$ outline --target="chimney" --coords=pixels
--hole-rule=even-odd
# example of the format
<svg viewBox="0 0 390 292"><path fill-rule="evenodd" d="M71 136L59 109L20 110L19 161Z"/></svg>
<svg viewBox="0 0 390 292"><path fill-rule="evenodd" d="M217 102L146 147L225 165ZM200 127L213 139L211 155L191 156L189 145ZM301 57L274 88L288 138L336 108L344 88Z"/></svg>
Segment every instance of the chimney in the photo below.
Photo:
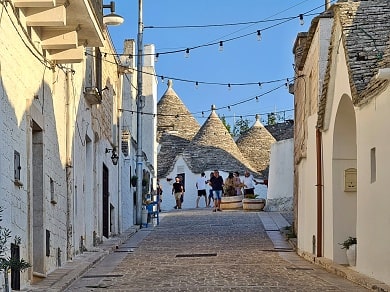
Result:
<svg viewBox="0 0 390 292"><path fill-rule="evenodd" d="M325 11L327 11L330 7L330 0L325 0Z"/></svg>

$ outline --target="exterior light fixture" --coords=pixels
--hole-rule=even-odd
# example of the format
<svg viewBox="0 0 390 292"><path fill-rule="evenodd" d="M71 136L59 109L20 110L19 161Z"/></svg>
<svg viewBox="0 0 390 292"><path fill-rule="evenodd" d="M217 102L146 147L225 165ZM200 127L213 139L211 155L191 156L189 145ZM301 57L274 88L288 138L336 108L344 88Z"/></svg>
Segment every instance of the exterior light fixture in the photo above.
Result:
<svg viewBox="0 0 390 292"><path fill-rule="evenodd" d="M105 151L106 154L111 152L112 153L111 158L113 165L117 165L118 163L119 157L117 153L116 154L116 149L115 147L111 149L110 148L106 148Z"/></svg>
<svg viewBox="0 0 390 292"><path fill-rule="evenodd" d="M114 13L115 11L115 2L111 0L110 4L106 5L103 4L103 9L106 8L110 8L111 12L112 13L103 16L103 23L106 25L110 25L114 26L122 24L124 20L122 16L119 15Z"/></svg>
<svg viewBox="0 0 390 292"><path fill-rule="evenodd" d="M104 90L108 90L108 88L107 86L100 90L98 88L94 87L86 87L84 93L83 91L84 97L90 104L100 104L102 101L102 93Z"/></svg>

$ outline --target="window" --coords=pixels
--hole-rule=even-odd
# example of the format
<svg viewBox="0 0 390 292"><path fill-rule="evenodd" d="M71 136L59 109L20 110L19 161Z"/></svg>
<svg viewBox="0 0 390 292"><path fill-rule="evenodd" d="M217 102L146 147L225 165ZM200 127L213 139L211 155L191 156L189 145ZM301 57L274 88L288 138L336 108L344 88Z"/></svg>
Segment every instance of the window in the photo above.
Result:
<svg viewBox="0 0 390 292"><path fill-rule="evenodd" d="M20 179L21 177L21 173L20 158L20 154L15 149L14 154L14 184L19 187L23 186L23 185Z"/></svg>
<svg viewBox="0 0 390 292"><path fill-rule="evenodd" d="M14 152L14 179L16 180L20 180L20 172L21 168L20 163L20 156L19 152L15 151Z"/></svg>
<svg viewBox="0 0 390 292"><path fill-rule="evenodd" d="M55 192L55 187L54 182L52 178L50 178L50 187L51 203L53 204L57 204L57 196Z"/></svg>
<svg viewBox="0 0 390 292"><path fill-rule="evenodd" d="M371 170L371 183L374 183L376 180L376 148L372 148L370 152L370 156Z"/></svg>

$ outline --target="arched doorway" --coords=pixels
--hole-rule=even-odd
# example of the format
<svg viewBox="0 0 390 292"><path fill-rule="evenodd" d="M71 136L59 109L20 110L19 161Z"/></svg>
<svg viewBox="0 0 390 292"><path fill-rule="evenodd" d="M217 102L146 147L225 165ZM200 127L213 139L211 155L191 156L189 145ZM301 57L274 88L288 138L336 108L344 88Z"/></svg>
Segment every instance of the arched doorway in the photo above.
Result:
<svg viewBox="0 0 390 292"><path fill-rule="evenodd" d="M333 204L333 260L338 263L347 263L345 252L339 244L350 236L356 237L357 205L357 195L356 188L351 187L349 180L349 175L356 169L357 165L356 126L356 120L354 108L350 96L344 95L340 100L336 115L333 136L332 182ZM348 179L344 180L347 173Z"/></svg>

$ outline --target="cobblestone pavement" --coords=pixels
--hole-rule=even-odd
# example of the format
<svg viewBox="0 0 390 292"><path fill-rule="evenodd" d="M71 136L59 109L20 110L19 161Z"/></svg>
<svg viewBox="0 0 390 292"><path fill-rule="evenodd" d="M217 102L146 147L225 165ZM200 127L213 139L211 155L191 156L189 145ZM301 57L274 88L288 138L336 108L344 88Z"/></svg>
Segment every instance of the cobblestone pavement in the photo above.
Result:
<svg viewBox="0 0 390 292"><path fill-rule="evenodd" d="M65 291L368 291L366 289L338 276L329 273L320 267L312 264L296 255L288 245L276 247L268 235L276 230L266 230L261 217L266 212L225 211L214 213L209 208L180 210L165 213L159 226L144 228L136 233L113 253L108 255L98 264Z"/></svg>

